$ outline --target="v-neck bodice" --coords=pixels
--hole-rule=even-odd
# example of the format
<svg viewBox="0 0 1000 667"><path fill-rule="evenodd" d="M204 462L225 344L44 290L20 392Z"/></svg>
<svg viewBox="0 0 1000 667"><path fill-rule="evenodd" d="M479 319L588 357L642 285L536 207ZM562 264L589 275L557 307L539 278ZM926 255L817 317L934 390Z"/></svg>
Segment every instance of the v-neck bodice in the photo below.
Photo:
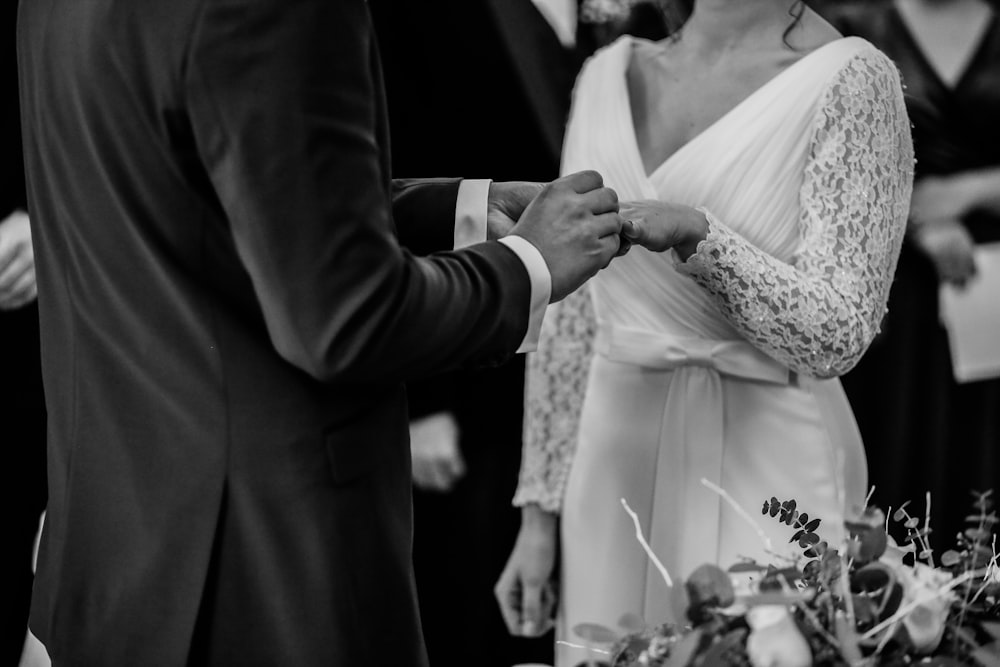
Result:
<svg viewBox="0 0 1000 667"><path fill-rule="evenodd" d="M859 38L840 39L816 50L781 72L669 157L650 174L646 173L634 130L626 79L633 41L626 36L602 50L589 61L578 82L564 150L563 173L596 168L622 200L655 199L708 208L758 248L783 261L790 262L800 244L800 189L818 114L831 79L856 55L873 47ZM728 339L739 336L702 288L676 271L672 253L652 253L637 249L599 274L591 284L600 316L628 327L693 336Z"/></svg>
<svg viewBox="0 0 1000 667"><path fill-rule="evenodd" d="M803 56L778 72L708 125L681 145L672 153L658 162L657 166L648 172L647 178L654 182L658 172L677 156L682 154L691 147L697 145L702 137L710 134L718 126L727 124L732 116L738 116L743 106L752 105L758 96L766 96L771 88L781 84L783 77L794 76L798 67L807 67L811 58L821 58L826 48L837 48L843 38L826 44ZM626 36L621 41L626 46L625 69L621 78L622 88L620 94L629 118L633 136L633 144L637 155L645 170L646 161L643 156L638 139L638 129L633 121L635 117L631 94L628 84L628 71L632 62L632 51L636 42L649 40Z"/></svg>

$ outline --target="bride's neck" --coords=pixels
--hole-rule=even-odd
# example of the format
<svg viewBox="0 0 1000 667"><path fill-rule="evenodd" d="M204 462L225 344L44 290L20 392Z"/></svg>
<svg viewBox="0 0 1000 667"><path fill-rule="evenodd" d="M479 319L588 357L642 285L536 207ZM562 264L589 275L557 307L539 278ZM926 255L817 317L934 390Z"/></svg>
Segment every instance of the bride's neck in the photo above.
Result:
<svg viewBox="0 0 1000 667"><path fill-rule="evenodd" d="M763 37L777 30L780 35L790 22L789 10L794 4L793 0L696 0L693 12L684 29L685 38L693 41L701 51L725 51L758 41Z"/></svg>

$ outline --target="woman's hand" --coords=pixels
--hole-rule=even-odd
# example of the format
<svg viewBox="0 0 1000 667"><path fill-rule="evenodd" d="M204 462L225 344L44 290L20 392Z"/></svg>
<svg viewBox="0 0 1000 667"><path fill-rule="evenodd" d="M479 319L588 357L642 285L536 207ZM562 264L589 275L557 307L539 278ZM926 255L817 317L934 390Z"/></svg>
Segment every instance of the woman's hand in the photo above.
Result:
<svg viewBox="0 0 1000 667"><path fill-rule="evenodd" d="M974 257L974 241L964 226L955 219L944 222L937 222L920 226L914 234L913 238L917 245L932 261L937 271L940 281L961 287L977 273Z"/></svg>
<svg viewBox="0 0 1000 667"><path fill-rule="evenodd" d="M512 635L532 637L542 635L551 628L557 599L555 584L553 578L558 541L557 515L546 512L535 506L530 505L523 508L521 528L509 560L494 589L507 628Z"/></svg>
<svg viewBox="0 0 1000 667"><path fill-rule="evenodd" d="M656 252L662 252L674 248L683 261L695 252L699 242L705 239L708 231L708 223L704 214L689 206L653 200L626 202L620 204L620 216L629 222L624 225L622 233L626 240L635 245L639 245Z"/></svg>

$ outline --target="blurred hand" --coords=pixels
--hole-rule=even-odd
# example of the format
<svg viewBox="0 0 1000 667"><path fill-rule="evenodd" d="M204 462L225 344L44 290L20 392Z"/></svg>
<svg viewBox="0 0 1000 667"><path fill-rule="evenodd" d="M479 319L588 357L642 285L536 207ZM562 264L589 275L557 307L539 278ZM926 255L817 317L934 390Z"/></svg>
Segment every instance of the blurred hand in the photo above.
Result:
<svg viewBox="0 0 1000 667"><path fill-rule="evenodd" d="M939 222L923 225L917 229L913 237L918 247L930 257L942 282L962 287L976 274L974 254L974 241L965 227L955 219L944 222Z"/></svg>
<svg viewBox="0 0 1000 667"><path fill-rule="evenodd" d="M410 421L410 433L413 483L418 488L425 491L448 492L465 474L466 468L459 446L459 430L454 418L450 413L438 413L421 419Z"/></svg>
<svg viewBox="0 0 1000 667"><path fill-rule="evenodd" d="M11 310L19 308L33 301L37 295L33 249L28 215L20 211L15 211L0 223L0 310Z"/></svg>
<svg viewBox="0 0 1000 667"><path fill-rule="evenodd" d="M521 528L509 560L495 587L494 592L509 632L513 635L532 637L542 635L552 627L557 598L553 575L554 571L558 536L556 515L545 512L535 505L523 508Z"/></svg>
<svg viewBox="0 0 1000 667"><path fill-rule="evenodd" d="M684 261L694 252L698 243L707 236L708 225L704 214L691 207L662 201L645 200L641 201L623 203L620 208L620 215L627 221L623 227L623 237L634 245L639 245L655 252L661 252L674 248Z"/></svg>
<svg viewBox="0 0 1000 667"><path fill-rule="evenodd" d="M948 177L925 177L915 182L911 199L910 217L918 225L961 219L974 204L974 189L971 181L960 174Z"/></svg>
<svg viewBox="0 0 1000 667"><path fill-rule="evenodd" d="M545 184L530 182L514 181L510 182L494 182L490 184L487 213L487 240L496 240L505 236L510 233L528 205L542 190Z"/></svg>
<svg viewBox="0 0 1000 667"><path fill-rule="evenodd" d="M552 277L552 302L558 301L574 291L611 261L620 250L621 219L618 214L617 194L609 188L603 187L603 179L596 171L584 171L568 175L544 186L538 195L527 207L511 232L531 242L541 253Z"/></svg>

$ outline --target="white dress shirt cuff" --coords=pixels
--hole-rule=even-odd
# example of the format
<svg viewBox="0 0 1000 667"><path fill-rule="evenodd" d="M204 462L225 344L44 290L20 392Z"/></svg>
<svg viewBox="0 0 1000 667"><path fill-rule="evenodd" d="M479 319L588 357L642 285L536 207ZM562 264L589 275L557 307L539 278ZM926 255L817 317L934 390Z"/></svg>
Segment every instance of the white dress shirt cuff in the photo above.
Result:
<svg viewBox="0 0 1000 667"><path fill-rule="evenodd" d="M517 353L533 352L537 347L541 328L545 312L551 297L551 275L543 256L532 243L519 236L511 235L498 240L516 254L525 266L529 276L531 288L531 295L528 328Z"/></svg>
<svg viewBox="0 0 1000 667"><path fill-rule="evenodd" d="M489 188L492 180L466 179L460 182L458 192L456 204L456 218L454 236L454 249L460 249L487 240L487 220Z"/></svg>

